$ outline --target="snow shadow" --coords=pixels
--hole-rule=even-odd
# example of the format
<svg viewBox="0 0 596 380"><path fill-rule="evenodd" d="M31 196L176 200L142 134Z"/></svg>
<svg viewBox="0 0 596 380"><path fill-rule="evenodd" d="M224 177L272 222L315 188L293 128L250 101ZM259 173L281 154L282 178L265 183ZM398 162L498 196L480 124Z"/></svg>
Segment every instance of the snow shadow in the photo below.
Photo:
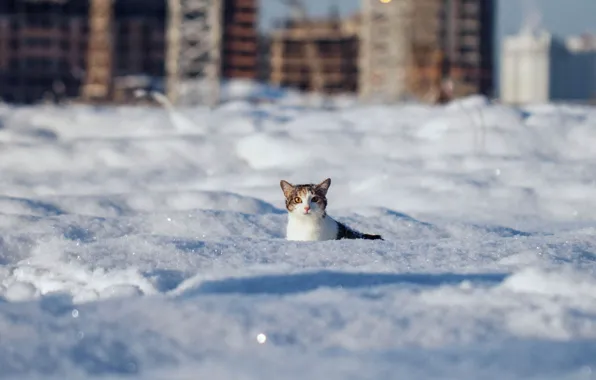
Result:
<svg viewBox="0 0 596 380"><path fill-rule="evenodd" d="M164 293L172 290L178 287L188 276L181 271L177 270L163 269L155 269L150 271L144 272L144 275L152 284L158 291Z"/></svg>
<svg viewBox="0 0 596 380"><path fill-rule="evenodd" d="M428 227L437 228L433 224L419 220L407 214L393 210L387 209L386 214L396 218L399 219L409 222Z"/></svg>
<svg viewBox="0 0 596 380"><path fill-rule="evenodd" d="M387 285L407 285L430 286L457 285L465 281L476 283L485 283L491 285L495 285L503 281L509 274L501 273L457 274L456 273L426 274L354 273L322 270L317 272L280 275L272 275L238 278L229 278L221 280L205 281L197 288L191 291L192 295L203 294L259 294L282 295L313 291L319 288L363 288Z"/></svg>
<svg viewBox="0 0 596 380"><path fill-rule="evenodd" d="M70 225L66 227L66 228L63 234L64 238L70 240L85 243L89 243L95 240L95 236L92 232L87 229L80 227L76 225Z"/></svg>
<svg viewBox="0 0 596 380"><path fill-rule="evenodd" d="M529 232L518 230L513 228L502 226L477 225L476 225L473 225L475 228L486 231L488 233L492 233L504 238L511 237L529 237L537 234ZM541 234L544 235L552 235L550 234Z"/></svg>
<svg viewBox="0 0 596 380"><path fill-rule="evenodd" d="M138 374L140 370L139 360L134 354L130 344L123 339L110 338L100 334L93 335L89 334L84 336L81 340L70 349L69 356L72 362L83 369L88 374L98 376L96 375L116 374L129 375Z"/></svg>
<svg viewBox="0 0 596 380"><path fill-rule="evenodd" d="M66 212L55 205L51 203L38 200L17 197L5 196L0 196L0 202L14 203L22 206L26 208L32 212L40 214L44 216L58 216L66 214Z"/></svg>

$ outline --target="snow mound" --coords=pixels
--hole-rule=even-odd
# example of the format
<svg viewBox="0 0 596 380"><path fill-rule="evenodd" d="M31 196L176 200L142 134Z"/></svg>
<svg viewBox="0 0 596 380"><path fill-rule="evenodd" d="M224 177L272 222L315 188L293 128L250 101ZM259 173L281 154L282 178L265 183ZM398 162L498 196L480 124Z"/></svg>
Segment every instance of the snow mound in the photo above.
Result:
<svg viewBox="0 0 596 380"><path fill-rule="evenodd" d="M512 276L503 284L504 288L509 289L515 292L526 293L531 293L551 296L570 297L583 299L596 297L596 281L593 277L585 275L579 276L575 273L561 273L550 271L545 271L534 268L529 268Z"/></svg>
<svg viewBox="0 0 596 380"><path fill-rule="evenodd" d="M309 151L287 135L258 134L242 138L238 143L236 148L238 156L249 164L252 169L261 170L272 168L290 168L309 164L314 158Z"/></svg>
<svg viewBox="0 0 596 380"><path fill-rule="evenodd" d="M416 104L365 105L350 97L316 97L246 81L232 81L224 86L225 103L214 109L203 107L94 107L81 105L20 107L0 106L0 379L13 379L288 379L449 378L458 379L590 379L596 368L596 203L594 199L596 115L595 107L547 104L518 108L495 104L483 97L468 97L444 106ZM279 181L314 183L330 177L327 214L359 231L382 234L384 241L348 240L298 243L284 240L287 217Z"/></svg>

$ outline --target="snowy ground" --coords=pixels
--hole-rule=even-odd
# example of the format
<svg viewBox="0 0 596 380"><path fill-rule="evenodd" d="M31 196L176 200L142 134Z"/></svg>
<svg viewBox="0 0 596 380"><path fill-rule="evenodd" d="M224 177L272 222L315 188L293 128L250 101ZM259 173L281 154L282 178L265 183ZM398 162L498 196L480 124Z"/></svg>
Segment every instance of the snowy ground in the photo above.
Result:
<svg viewBox="0 0 596 380"><path fill-rule="evenodd" d="M470 98L441 108L409 104L390 107L357 105L346 99L336 111L301 108L294 98L261 107L237 100L212 112L198 108L171 115L158 108L94 109L86 106L0 108L0 378L30 379L53 378L226 379L596 379L596 108L545 105L519 110ZM284 241L285 214L279 181L318 182L331 176L329 214L363 231L383 234L386 242L342 241L299 243Z"/></svg>

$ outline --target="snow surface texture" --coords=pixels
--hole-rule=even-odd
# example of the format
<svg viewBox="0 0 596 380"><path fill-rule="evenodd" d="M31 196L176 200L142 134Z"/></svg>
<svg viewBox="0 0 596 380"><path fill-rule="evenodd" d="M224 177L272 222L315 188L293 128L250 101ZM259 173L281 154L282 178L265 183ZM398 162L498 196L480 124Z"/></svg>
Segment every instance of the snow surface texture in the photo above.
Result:
<svg viewBox="0 0 596 380"><path fill-rule="evenodd" d="M398 106L358 105L346 97L332 110L304 106L296 94L260 106L238 98L214 110L185 108L171 115L162 108L95 108L87 106L0 108L0 378L31 379L127 378L152 379L592 379L596 378L596 149L596 108L544 105L515 110L474 96L440 108L407 103ZM362 231L382 234L386 241L285 242L286 218L279 181L318 182L330 176L329 214Z"/></svg>

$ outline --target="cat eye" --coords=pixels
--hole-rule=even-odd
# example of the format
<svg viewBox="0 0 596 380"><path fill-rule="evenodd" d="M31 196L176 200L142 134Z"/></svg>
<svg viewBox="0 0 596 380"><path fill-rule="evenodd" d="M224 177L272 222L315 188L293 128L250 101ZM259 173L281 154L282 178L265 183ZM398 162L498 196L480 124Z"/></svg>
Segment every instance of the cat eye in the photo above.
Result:
<svg viewBox="0 0 596 380"><path fill-rule="evenodd" d="M313 202L318 202L319 200L319 198L315 196L316 197L312 197L311 200Z"/></svg>
<svg viewBox="0 0 596 380"><path fill-rule="evenodd" d="M295 197L294 200L295 203L301 203L301 198L299 197Z"/></svg>

